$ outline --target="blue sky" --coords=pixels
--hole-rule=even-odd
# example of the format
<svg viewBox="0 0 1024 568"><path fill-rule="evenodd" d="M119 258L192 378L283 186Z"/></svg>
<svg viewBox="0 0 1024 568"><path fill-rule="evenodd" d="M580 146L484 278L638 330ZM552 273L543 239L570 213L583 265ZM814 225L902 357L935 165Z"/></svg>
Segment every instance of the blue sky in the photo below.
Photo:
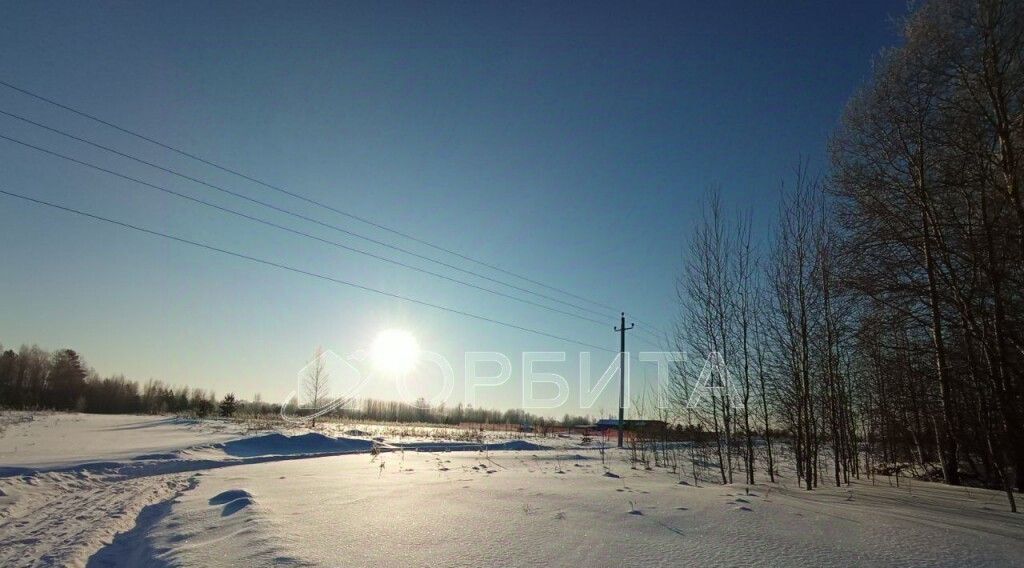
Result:
<svg viewBox="0 0 1024 568"><path fill-rule="evenodd" d="M273 183L501 267L628 311L657 326L671 326L682 247L707 186L718 183L729 206L751 208L761 237L775 212L779 182L803 156L818 170L825 168L825 145L846 101L869 74L874 55L899 41L894 19L906 13L904 1L849 3L508 3L275 3L267 2L7 3L0 24L0 78ZM577 346L210 254L2 197L0 204L0 343L76 348L101 374L119 373L277 400L295 385L295 374L318 344L344 354L367 346L381 329L400 328L413 332L422 346L460 363L466 351L501 351L517 362L523 350L568 351L569 364L547 366L577 384ZM0 140L0 187L347 280L616 349L618 338L610 328L536 309L222 215ZM261 188L0 87L0 107L306 215L429 255L437 252ZM394 254L215 193L207 189L0 116L0 133L60 151L182 192L389 256ZM477 395L485 406L519 406L518 363L510 383ZM610 390L589 413L613 410L616 395ZM576 391L555 414L577 411ZM607 366L610 355L594 353L594 368Z"/></svg>

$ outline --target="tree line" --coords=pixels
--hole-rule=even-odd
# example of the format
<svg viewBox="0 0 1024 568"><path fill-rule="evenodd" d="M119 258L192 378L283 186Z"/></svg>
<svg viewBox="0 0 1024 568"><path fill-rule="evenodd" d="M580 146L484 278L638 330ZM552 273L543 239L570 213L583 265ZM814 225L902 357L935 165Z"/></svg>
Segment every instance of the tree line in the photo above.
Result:
<svg viewBox="0 0 1024 568"><path fill-rule="evenodd" d="M831 141L829 169L817 177L802 162L779 191L779 211L766 243L752 239L751 214L726 211L718 190L710 190L702 218L688 242L684 271L677 282L680 311L673 343L682 351L721 354L722 370L696 357L678 367L672 391L678 419L703 424L719 434L716 443L723 483L740 471L752 483L758 466L774 479L778 451L792 452L801 483L807 490L827 482L839 485L861 475L905 470L952 484L972 483L1003 489L1015 511L1014 492L1024 489L1024 204L1021 194L1024 156L1024 3L1001 0L940 0L924 3L904 22L903 44L880 55L870 81L852 98ZM696 405L690 400L703 375L705 383L726 388L726 373L735 388L714 389ZM788 444L773 444L770 431L778 425Z"/></svg>
<svg viewBox="0 0 1024 568"><path fill-rule="evenodd" d="M593 423L593 419L589 416L566 414L560 418L544 417L516 408L502 410L477 407L459 402L455 404L431 404L424 397L411 402L390 400L370 399L352 399L324 415L331 418L357 421L415 423L454 425L463 424L486 425L527 425L540 429L552 426L568 427ZM288 413L294 416L314 413L313 407L296 399L291 400Z"/></svg>
<svg viewBox="0 0 1024 568"><path fill-rule="evenodd" d="M67 410L91 413L181 414L200 417L241 414L270 417L281 414L281 405L264 402L258 393L252 400L237 399L231 392L219 400L213 390L183 386L172 386L158 380L134 381L119 375L100 377L73 349L61 349L51 353L36 346L23 346L17 351L0 347L0 408ZM554 425L571 426L593 422L589 416L566 415L560 419L538 416L519 409L496 410L458 403L454 405L430 405L424 400L409 402L368 399L354 400L329 414L330 418L379 422L413 422L456 425L460 423L530 425L541 428ZM304 412L295 410L291 415L300 415Z"/></svg>
<svg viewBox="0 0 1024 568"><path fill-rule="evenodd" d="M317 347L306 367L301 380L301 392L294 395L286 407L286 413L292 416L308 415L311 425L315 427L317 416L323 414L330 417L360 420L413 423L450 424L470 423L479 424L533 425L542 428L555 425L569 427L593 422L589 416L574 416L566 413L561 421L529 413L521 409L512 408L504 410L486 409L463 404L448 405L444 403L430 404L423 396L412 402L352 398L340 399L333 397L329 386L329 375L322 347Z"/></svg>
<svg viewBox="0 0 1024 568"><path fill-rule="evenodd" d="M219 411L219 403L214 392L199 388L175 387L153 379L141 383L118 375L102 377L86 365L78 353L71 349L61 349L51 353L36 346L22 346L19 350L5 349L0 344L0 408L70 410L93 413L186 413L198 416L207 416Z"/></svg>

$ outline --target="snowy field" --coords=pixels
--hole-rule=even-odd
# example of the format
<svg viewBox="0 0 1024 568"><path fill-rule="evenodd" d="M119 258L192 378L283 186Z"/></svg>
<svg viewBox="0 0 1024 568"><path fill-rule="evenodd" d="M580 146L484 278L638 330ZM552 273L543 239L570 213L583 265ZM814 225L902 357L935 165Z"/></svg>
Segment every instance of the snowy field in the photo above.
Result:
<svg viewBox="0 0 1024 568"><path fill-rule="evenodd" d="M630 469L626 452L581 447L578 438L513 438L508 434L489 434L483 447L449 431L362 425L327 429L328 435L306 431L248 432L238 424L160 417L6 413L0 416L0 566L437 566L546 565L583 566L672 566L684 564L742 566L1024 566L1024 516L1005 512L1004 496L997 492L914 482L895 488L883 480L804 492L789 477L778 484L694 486L663 470Z"/></svg>

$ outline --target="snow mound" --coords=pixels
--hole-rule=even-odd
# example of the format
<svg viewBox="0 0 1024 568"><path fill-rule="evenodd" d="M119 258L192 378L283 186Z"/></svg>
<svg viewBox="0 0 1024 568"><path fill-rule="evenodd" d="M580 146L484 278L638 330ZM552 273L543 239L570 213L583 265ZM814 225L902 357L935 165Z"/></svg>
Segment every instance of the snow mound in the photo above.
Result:
<svg viewBox="0 0 1024 568"><path fill-rule="evenodd" d="M253 497L248 491L241 489L233 489L224 491L209 499L209 505L222 505L238 499L252 499Z"/></svg>
<svg viewBox="0 0 1024 568"><path fill-rule="evenodd" d="M300 435L290 436L278 433L272 433L265 435L238 439L212 446L230 456L244 458L249 458L262 456L285 455L336 454L347 453L369 452L372 447L372 441L347 438L334 438L317 433L309 433Z"/></svg>

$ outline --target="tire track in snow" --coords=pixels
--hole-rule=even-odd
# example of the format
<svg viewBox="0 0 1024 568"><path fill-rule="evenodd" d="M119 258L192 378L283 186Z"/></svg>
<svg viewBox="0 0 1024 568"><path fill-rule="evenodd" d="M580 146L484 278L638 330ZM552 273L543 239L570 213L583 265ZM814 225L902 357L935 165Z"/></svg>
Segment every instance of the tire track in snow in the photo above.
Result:
<svg viewBox="0 0 1024 568"><path fill-rule="evenodd" d="M3 490L14 498L4 509L0 523L0 565L7 567L85 566L91 556L103 547L111 543L117 534L131 530L145 507L169 500L194 487L194 478L183 475L166 475L114 481L77 474L48 474L23 478L16 484L7 480Z"/></svg>

